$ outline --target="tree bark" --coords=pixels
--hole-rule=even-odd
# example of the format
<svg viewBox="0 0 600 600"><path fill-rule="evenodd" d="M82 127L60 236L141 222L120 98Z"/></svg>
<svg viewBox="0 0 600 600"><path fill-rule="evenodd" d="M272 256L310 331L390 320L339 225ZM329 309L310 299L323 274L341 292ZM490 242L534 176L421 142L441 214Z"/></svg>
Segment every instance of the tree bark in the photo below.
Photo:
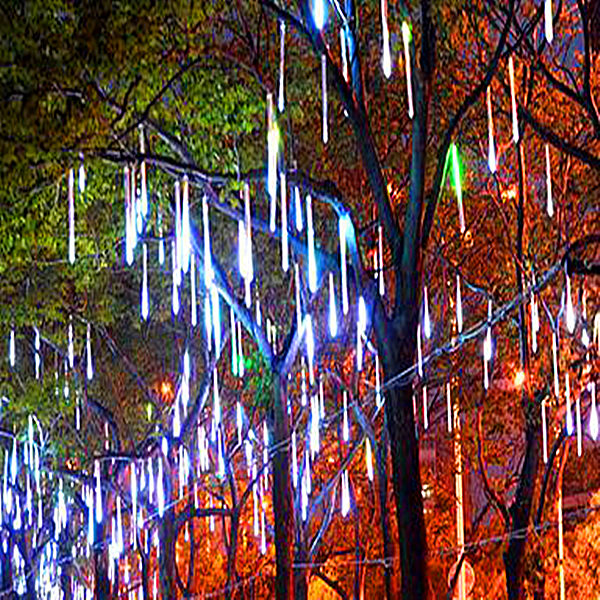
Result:
<svg viewBox="0 0 600 600"><path fill-rule="evenodd" d="M427 598L427 550L419 460L419 448L416 436L412 397L413 397L412 384L408 383L389 387L385 394L385 411L390 442L390 449L393 472L392 478L400 545L401 585L402 600L422 600ZM383 348L382 359L385 381L389 380L412 365L415 352L416 320L413 324L414 335L395 336L392 329L388 327L388 338Z"/></svg>
<svg viewBox="0 0 600 600"><path fill-rule="evenodd" d="M170 598L176 595L176 587L175 538L176 532L173 508L167 508L161 521L159 528L160 551L159 570L161 594L162 598ZM168 482L168 478L165 477L166 484L165 486L166 506L170 506L171 502L171 486Z"/></svg>
<svg viewBox="0 0 600 600"><path fill-rule="evenodd" d="M274 387L273 430L271 452L273 499L276 557L276 567L275 596L276 600L294 600L294 578L293 574L294 546L294 507L291 482L289 446L290 430L287 412L287 394L285 376L274 370Z"/></svg>
<svg viewBox="0 0 600 600"><path fill-rule="evenodd" d="M391 557L393 553L391 536L390 536L387 500L388 494L388 487L386 467L387 453L386 439L382 439L377 446L376 455L377 478L378 484L378 493L380 508L380 523L382 532L383 546L383 552L385 558ZM393 566L386 561L384 568L384 576L386 595L386 600L392 600L393 596L392 587Z"/></svg>

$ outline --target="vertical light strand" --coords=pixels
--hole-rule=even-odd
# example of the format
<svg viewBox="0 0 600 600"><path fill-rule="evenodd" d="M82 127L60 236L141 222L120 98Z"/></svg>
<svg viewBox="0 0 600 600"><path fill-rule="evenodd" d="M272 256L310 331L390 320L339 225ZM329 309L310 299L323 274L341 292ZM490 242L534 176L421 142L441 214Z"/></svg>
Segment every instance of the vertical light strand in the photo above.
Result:
<svg viewBox="0 0 600 600"><path fill-rule="evenodd" d="M298 232L302 231L303 227L302 209L301 200L301 195L298 186L294 186L294 196L295 202L294 207L295 223L296 229Z"/></svg>
<svg viewBox="0 0 600 600"><path fill-rule="evenodd" d="M411 68L410 48L411 34L409 26L407 22L402 22L402 34L404 50L405 69L408 101L408 114L410 119L414 117L412 79Z"/></svg>
<svg viewBox="0 0 600 600"><path fill-rule="evenodd" d="M181 282L181 274L183 259L182 226L181 188L180 182L176 180L174 185L175 221L175 233L174 237L175 249L175 261L173 264L176 284L179 286Z"/></svg>
<svg viewBox="0 0 600 600"><path fill-rule="evenodd" d="M340 48L342 69L342 73L344 78L346 82L349 82L349 74L347 54L347 47L346 40L345 25L340 28Z"/></svg>
<svg viewBox="0 0 600 600"><path fill-rule="evenodd" d="M427 386L423 384L422 393L423 411L424 425L424 429L427 430L429 426L428 413L428 403Z"/></svg>
<svg viewBox="0 0 600 600"><path fill-rule="evenodd" d="M554 214L553 198L552 191L551 165L550 158L550 153L549 146L546 142L545 147L546 169L546 175L547 201L546 208L548 216L552 218Z"/></svg>
<svg viewBox="0 0 600 600"><path fill-rule="evenodd" d="M553 365L554 387L554 393L556 398L560 397L559 396L559 382L558 359L558 349L557 334L555 330L553 330L552 335L552 357Z"/></svg>
<svg viewBox="0 0 600 600"><path fill-rule="evenodd" d="M141 213L144 218L146 218L148 213L148 198L147 187L146 164L144 158L141 163L140 171L141 185L141 191L140 195L141 205ZM143 157L145 154L145 141L143 127L140 123L139 132L140 153Z"/></svg>
<svg viewBox="0 0 600 600"><path fill-rule="evenodd" d="M329 309L328 320L329 330L331 337L336 337L338 328L337 319L337 310L335 298L335 289L334 282L333 273L329 272Z"/></svg>
<svg viewBox="0 0 600 600"><path fill-rule="evenodd" d="M191 325L194 329L197 325L197 304L196 281L197 276L196 271L196 261L195 254L196 253L192 252L190 258L190 279L191 301Z"/></svg>
<svg viewBox="0 0 600 600"><path fill-rule="evenodd" d="M287 192L286 174L282 171L280 175L281 224L282 266L283 271L287 273L289 269L289 253L288 230Z"/></svg>
<svg viewBox="0 0 600 600"><path fill-rule="evenodd" d="M595 382L591 382L587 385L591 395L591 401L589 423L589 429L590 435L595 442L598 437L598 432L599 426L597 409L596 402L596 386Z"/></svg>
<svg viewBox="0 0 600 600"><path fill-rule="evenodd" d="M74 170L71 168L68 175L68 214L69 232L68 255L70 264L74 264L75 260L75 204L74 181Z"/></svg>
<svg viewBox="0 0 600 600"><path fill-rule="evenodd" d="M279 23L280 35L280 51L279 74L279 84L278 105L279 113L283 112L285 107L285 94L284 90L285 74L285 23L282 19Z"/></svg>
<svg viewBox="0 0 600 600"><path fill-rule="evenodd" d="M41 347L41 343L39 330L36 326L35 329L34 353L35 371L35 375L36 379L40 379L41 373L41 355L40 351ZM89 330L89 324L88 326L88 332Z"/></svg>
<svg viewBox="0 0 600 600"><path fill-rule="evenodd" d="M342 305L343 316L347 314L349 309L349 304L347 278L347 264L346 257L347 231L349 219L348 215L342 215L339 219L338 227L339 231L340 263L341 283Z"/></svg>
<svg viewBox="0 0 600 600"><path fill-rule="evenodd" d="M252 240L252 223L251 216L250 193L249 183L244 183L244 208L246 235L245 237L246 249L245 288L245 299L246 307L249 308L251 304L251 284L254 276L253 265Z"/></svg>
<svg viewBox="0 0 600 600"><path fill-rule="evenodd" d="M86 372L88 381L92 381L94 373L93 368L92 350L91 343L91 326L89 322L87 323L86 340L86 361L87 363L86 368Z"/></svg>
<svg viewBox="0 0 600 600"><path fill-rule="evenodd" d="M455 143L452 143L451 148L452 173L458 208L460 230L463 235L466 230L464 211L462 197L462 188L461 181L460 166L457 147Z"/></svg>
<svg viewBox="0 0 600 600"><path fill-rule="evenodd" d="M164 266L165 254L165 246L163 234L162 213L159 205L157 208L157 232L159 240L158 243L158 261L160 266Z"/></svg>
<svg viewBox="0 0 600 600"><path fill-rule="evenodd" d="M509 76L511 99L512 125L512 130L513 142L516 144L519 140L519 130L516 99L514 79L514 65L512 56L510 56L508 62Z"/></svg>
<svg viewBox="0 0 600 600"><path fill-rule="evenodd" d="M307 242L308 264L308 280L309 290L314 294L317 290L317 272L313 223L312 202L311 196L309 193L306 198L307 228Z"/></svg>
<svg viewBox="0 0 600 600"><path fill-rule="evenodd" d="M461 334L463 329L463 318L462 301L461 286L460 275L456 274L456 315L457 329L459 334Z"/></svg>
<svg viewBox="0 0 600 600"><path fill-rule="evenodd" d="M549 44L553 42L553 23L552 4L552 0L544 0L544 15L545 35L546 39Z"/></svg>
<svg viewBox="0 0 600 600"><path fill-rule="evenodd" d="M189 268L191 247L191 230L190 223L189 200L189 183L188 176L185 174L183 178L182 193L181 231L181 267L184 273L187 273Z"/></svg>
<svg viewBox="0 0 600 600"><path fill-rule="evenodd" d="M276 219L276 205L278 154L279 138L279 130L274 115L273 98L271 93L267 93L267 125L268 129L267 138L267 151L268 155L267 174L267 188L270 199L270 223L269 225L271 233L275 233Z"/></svg>
<svg viewBox="0 0 600 600"><path fill-rule="evenodd" d="M450 381L446 381L446 390L447 412L447 423L448 433L452 432L452 427L453 419L452 410L451 387Z"/></svg>
<svg viewBox="0 0 600 600"><path fill-rule="evenodd" d="M570 379L569 374L567 371L565 374L565 390L566 412L566 427L568 435L572 435L574 430L572 412L571 406L570 383Z"/></svg>
<svg viewBox="0 0 600 600"><path fill-rule="evenodd" d="M71 370L74 368L74 340L73 331L72 316L69 317L68 334L68 363Z"/></svg>
<svg viewBox="0 0 600 600"><path fill-rule="evenodd" d="M378 261L379 271L378 275L379 293L382 298L385 294L385 281L384 274L383 251L383 236L382 227L380 224L378 227Z"/></svg>
<svg viewBox="0 0 600 600"><path fill-rule="evenodd" d="M147 246L145 242L143 245L143 270L142 279L141 302L141 316L144 321L148 320L149 312L149 298L148 287L147 264Z"/></svg>
<svg viewBox="0 0 600 600"><path fill-rule="evenodd" d="M328 110L327 87L327 58L325 54L321 54L321 73L322 95L322 139L324 144L328 143L329 136L328 129Z"/></svg>
<svg viewBox="0 0 600 600"><path fill-rule="evenodd" d="M177 316L179 312L180 305L179 298L179 293L177 279L177 260L176 253L177 255L176 245L173 239L171 243L172 267L172 309L173 315Z"/></svg>
<svg viewBox="0 0 600 600"><path fill-rule="evenodd" d="M387 0L381 0L381 9L382 31L382 69L385 77L389 79L391 75L392 64L391 59L391 54L388 23L388 5Z"/></svg>
<svg viewBox="0 0 600 600"><path fill-rule="evenodd" d="M15 334L14 327L12 327L10 332L9 341L9 363L11 368L14 368L16 364L16 349Z"/></svg>
<svg viewBox="0 0 600 600"><path fill-rule="evenodd" d="M234 312L232 307L230 307L230 321L231 343L231 360L232 374L237 377L238 371L237 341L236 338L236 324Z"/></svg>
<svg viewBox="0 0 600 600"><path fill-rule="evenodd" d="M428 297L428 290L425 284L423 292L423 332L426 339L431 339L431 325L429 308Z"/></svg>
<svg viewBox="0 0 600 600"><path fill-rule="evenodd" d="M575 329L576 320L571 291L571 285L570 278L568 272L566 272L566 310L565 308L566 313L565 318L567 329L570 334L574 334L573 333Z"/></svg>
<svg viewBox="0 0 600 600"><path fill-rule="evenodd" d="M491 83L487 89L486 93L487 103L488 125L488 168L493 175L496 171L497 164L496 159L496 155L494 139L494 131L492 107L491 92Z"/></svg>

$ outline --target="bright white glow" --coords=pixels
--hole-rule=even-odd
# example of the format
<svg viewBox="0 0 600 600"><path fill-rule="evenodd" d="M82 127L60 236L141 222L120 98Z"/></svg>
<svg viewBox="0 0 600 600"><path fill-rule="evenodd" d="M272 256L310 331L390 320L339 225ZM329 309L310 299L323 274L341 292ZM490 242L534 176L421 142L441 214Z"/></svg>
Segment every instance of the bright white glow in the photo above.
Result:
<svg viewBox="0 0 600 600"><path fill-rule="evenodd" d="M189 211L189 181L186 174L183 179L182 194L181 232L181 236L180 240L181 244L181 267L184 273L188 272L190 260L191 242L190 216Z"/></svg>
<svg viewBox="0 0 600 600"><path fill-rule="evenodd" d="M456 313L457 329L459 334L462 333L463 327L463 322L462 299L461 288L460 275L457 274L456 279L457 288L456 289Z"/></svg>
<svg viewBox="0 0 600 600"><path fill-rule="evenodd" d="M103 515L101 484L100 465L98 461L95 462L96 478L95 506L95 513L96 521L99 525L102 521Z"/></svg>
<svg viewBox="0 0 600 600"><path fill-rule="evenodd" d="M341 513L344 518L348 515L350 508L349 482L348 471L346 469L342 472L341 487Z"/></svg>
<svg viewBox="0 0 600 600"><path fill-rule="evenodd" d="M175 241L172 241L171 245L172 261L172 309L174 316L178 315L180 307L178 284L177 283L177 275L178 271L176 254L177 254Z"/></svg>
<svg viewBox="0 0 600 600"><path fill-rule="evenodd" d="M162 221L162 215L160 209L158 209L158 214L157 218L158 222L158 236L159 240L158 245L158 257L159 265L162 266L164 265L165 255L165 250L163 234Z"/></svg>
<svg viewBox="0 0 600 600"><path fill-rule="evenodd" d="M73 332L72 317L70 317L68 328L68 360L69 368L72 369L74 368L74 347Z"/></svg>
<svg viewBox="0 0 600 600"><path fill-rule="evenodd" d="M142 279L141 302L141 315L143 320L147 320L149 315L149 301L147 269L147 246L145 242L143 245L143 275Z"/></svg>
<svg viewBox="0 0 600 600"><path fill-rule="evenodd" d="M313 224L312 201L310 194L306 196L307 228L307 242L308 264L308 278L309 290L314 294L317 290L317 269L315 252L314 231Z"/></svg>
<svg viewBox="0 0 600 600"><path fill-rule="evenodd" d="M294 489L297 489L298 481L298 475L297 452L297 446L296 433L295 429L292 433L291 440L292 465L292 481Z"/></svg>
<svg viewBox="0 0 600 600"><path fill-rule="evenodd" d="M328 316L329 330L331 336L336 338L338 329L337 318L337 312L335 296L335 289L334 284L333 275L330 271L329 276L329 312Z"/></svg>
<svg viewBox="0 0 600 600"><path fill-rule="evenodd" d="M326 55L322 53L321 58L322 102L322 139L324 144L327 144L329 135L328 132L328 111L327 88L327 68Z"/></svg>
<svg viewBox="0 0 600 600"><path fill-rule="evenodd" d="M284 272L287 272L289 268L289 254L288 231L287 190L286 175L282 170L280 177L281 213L281 229L282 233L281 237L282 251L282 268Z"/></svg>
<svg viewBox="0 0 600 600"><path fill-rule="evenodd" d="M245 222L245 266L244 270L245 288L245 297L246 307L249 308L251 304L251 283L253 279L253 267L252 244L252 222L251 217L250 194L249 185L245 182L244 189L244 200Z"/></svg>
<svg viewBox="0 0 600 600"><path fill-rule="evenodd" d="M140 170L141 174L141 182L140 205L141 215L145 218L148 214L148 198L147 187L146 164L144 159L141 164ZM140 124L139 133L140 148L140 152L143 156L145 153L145 143L143 131L143 128Z"/></svg>
<svg viewBox="0 0 600 600"><path fill-rule="evenodd" d="M424 429L427 430L429 425L428 416L428 406L427 387L425 384L422 389L423 416L424 420Z"/></svg>
<svg viewBox="0 0 600 600"><path fill-rule="evenodd" d="M346 82L350 81L349 80L349 75L347 55L347 49L345 29L343 25L340 29L340 48L341 54L342 70L343 76Z"/></svg>
<svg viewBox="0 0 600 600"><path fill-rule="evenodd" d="M553 365L554 385L554 389L555 397L558 398L559 396L559 383L558 360L558 353L557 336L556 331L552 331L552 355ZM568 382L567 384L567 390L568 388Z"/></svg>
<svg viewBox="0 0 600 600"><path fill-rule="evenodd" d="M179 396L177 396L175 400L173 411L174 411L173 418L173 437L177 439L181 433L181 419L179 405Z"/></svg>
<svg viewBox="0 0 600 600"><path fill-rule="evenodd" d="M488 124L488 166L491 173L495 173L497 168L494 138L494 131L491 96L491 84L487 89L487 102Z"/></svg>
<svg viewBox="0 0 600 600"><path fill-rule="evenodd" d="M74 170L70 168L68 178L68 207L69 229L69 248L68 252L69 256L69 261L72 265L75 261L75 207L74 178Z"/></svg>
<svg viewBox="0 0 600 600"><path fill-rule="evenodd" d="M349 442L349 423L348 414L347 397L347 393L345 389L343 392L343 413L342 434L342 438L344 442Z"/></svg>
<svg viewBox="0 0 600 600"><path fill-rule="evenodd" d="M338 226L339 232L340 260L341 285L342 297L342 308L344 316L348 313L349 305L348 293L347 276L346 248L347 238L347 231L349 227L349 215L342 215L339 220Z"/></svg>
<svg viewBox="0 0 600 600"><path fill-rule="evenodd" d="M300 297L300 285L299 268L298 263L294 263L294 268L295 297L296 321L297 331L301 332L302 322L302 313Z"/></svg>
<svg viewBox="0 0 600 600"><path fill-rule="evenodd" d="M320 413L319 409L318 396L314 395L311 398L310 434L310 444L311 458L314 458L318 454L320 447L320 438L319 431Z"/></svg>
<svg viewBox="0 0 600 600"><path fill-rule="evenodd" d="M190 259L190 279L191 301L191 323L192 327L196 327L197 323L197 308L196 285L196 268L195 253L192 252Z"/></svg>
<svg viewBox="0 0 600 600"><path fill-rule="evenodd" d="M294 198L295 202L294 209L295 220L295 224L297 231L302 231L303 227L303 223L302 210L300 190L299 190L298 186L294 186Z"/></svg>
<svg viewBox="0 0 600 600"><path fill-rule="evenodd" d="M132 216L133 214L131 193L130 170L128 166L124 166L124 193L125 215L125 234L126 256L126 262L130 267L133 263L134 257L133 253L136 241L135 238L135 224Z"/></svg>
<svg viewBox="0 0 600 600"><path fill-rule="evenodd" d="M91 326L89 321L87 325L86 340L86 350L87 367L86 369L88 382L92 380L94 374L93 367L92 353L91 342Z"/></svg>
<svg viewBox="0 0 600 600"><path fill-rule="evenodd" d="M378 275L378 280L379 293L382 298L385 294L385 278L384 274L383 253L383 238L382 227L380 224L378 227L378 266L379 270Z"/></svg>
<svg viewBox="0 0 600 600"><path fill-rule="evenodd" d="M491 361L492 357L492 346L491 325L488 325L483 347L483 356L485 361L487 362ZM492 322L491 321L492 313L492 305L491 300L488 300L488 323Z"/></svg>
<svg viewBox="0 0 600 600"><path fill-rule="evenodd" d="M598 436L599 428L598 416L596 404L596 386L595 381L587 385L591 393L591 402L589 424L589 428L590 434L593 440L596 441Z"/></svg>
<svg viewBox="0 0 600 600"><path fill-rule="evenodd" d="M11 328L9 339L9 363L12 369L14 368L16 363L16 350L15 333L14 328Z"/></svg>
<svg viewBox="0 0 600 600"><path fill-rule="evenodd" d="M377 408L380 408L382 403L381 390L381 380L379 358L378 353L375 356L375 382L376 400L376 404Z"/></svg>
<svg viewBox="0 0 600 600"><path fill-rule="evenodd" d="M546 39L549 44L553 42L553 23L552 4L552 0L545 0L544 5L544 13L545 35Z"/></svg>
<svg viewBox="0 0 600 600"><path fill-rule="evenodd" d="M276 204L277 182L277 171L279 140L279 129L274 117L273 98L271 93L267 93L267 123L268 127L267 140L267 152L268 156L267 169L267 188L270 199L270 231L275 233L276 221Z"/></svg>
<svg viewBox="0 0 600 600"><path fill-rule="evenodd" d="M572 435L573 431L573 421L571 408L570 381L569 375L568 371L565 375L565 387L566 409L566 427L568 435Z"/></svg>
<svg viewBox="0 0 600 600"><path fill-rule="evenodd" d="M366 335L367 321L367 316L366 305L363 296L360 296L358 302L358 315L357 326L362 335Z"/></svg>
<svg viewBox="0 0 600 600"><path fill-rule="evenodd" d="M319 31L322 30L325 24L327 13L326 0L313 0L313 6L312 13L315 26Z"/></svg>
<svg viewBox="0 0 600 600"><path fill-rule="evenodd" d="M512 123L512 128L513 140L516 145L519 139L519 131L517 113L516 97L515 93L514 76L514 68L513 59L511 55L508 62L509 74L510 87L511 99Z"/></svg>
<svg viewBox="0 0 600 600"><path fill-rule="evenodd" d="M413 118L414 114L413 101L412 78L411 72L410 51L410 47L411 32L408 23L404 22L402 24L402 34L404 49L405 68L408 100L408 110L409 118Z"/></svg>
<svg viewBox="0 0 600 600"><path fill-rule="evenodd" d="M283 112L285 107L285 95L284 91L285 69L285 23L282 19L279 24L280 26L280 52L279 75L279 85L278 106L279 112Z"/></svg>
<svg viewBox="0 0 600 600"><path fill-rule="evenodd" d="M236 325L234 312L232 307L230 307L230 315L231 349L231 358L232 374L236 377L238 374L238 358L237 354Z"/></svg>
<svg viewBox="0 0 600 600"><path fill-rule="evenodd" d="M453 414L451 400L451 385L449 381L446 384L447 418L447 425L449 434L452 430Z"/></svg>
<svg viewBox="0 0 600 600"><path fill-rule="evenodd" d="M546 170L546 176L547 198L547 213L550 218L552 218L554 214L553 198L552 191L551 165L550 160L550 156L549 145L545 144Z"/></svg>
<svg viewBox="0 0 600 600"><path fill-rule="evenodd" d="M80 194L84 194L86 186L86 173L84 163L83 155L81 155L78 176L78 185Z"/></svg>
<svg viewBox="0 0 600 600"><path fill-rule="evenodd" d="M40 335L39 331L37 327L35 327L35 337L34 346L35 352L34 356L35 362L35 375L36 379L39 379L41 374L41 356L40 352L41 346Z"/></svg>
<svg viewBox="0 0 600 600"><path fill-rule="evenodd" d="M309 372L309 381L312 386L314 383L314 360L315 344L314 339L312 319L310 314L307 314L304 319L305 336L306 344L306 348Z"/></svg>
<svg viewBox="0 0 600 600"><path fill-rule="evenodd" d="M422 355L421 326L419 322L417 325L417 368L419 377L423 378L423 362Z"/></svg>
<svg viewBox="0 0 600 600"><path fill-rule="evenodd" d="M373 481L373 465L372 454L371 443L368 437L366 437L365 446L365 458L367 474L368 477L371 482Z"/></svg>
<svg viewBox="0 0 600 600"><path fill-rule="evenodd" d="M239 377L243 377L245 372L245 367L243 350L242 343L243 340L241 323L239 320L237 323L237 334L236 338L238 343L238 352L237 350L238 358L238 373Z"/></svg>
<svg viewBox="0 0 600 600"><path fill-rule="evenodd" d="M572 300L570 278L568 274L566 274L566 323L568 332L571 334L574 332L576 320L575 313Z"/></svg>
<svg viewBox="0 0 600 600"><path fill-rule="evenodd" d="M158 462L158 469L156 487L156 491L159 517L162 519L164 515L165 507L164 482L163 484L163 468L162 461L159 457Z"/></svg>
<svg viewBox="0 0 600 600"><path fill-rule="evenodd" d="M535 354L537 351L537 334L539 331L539 318L537 302L536 298L533 292L531 294L531 318L532 348L532 352Z"/></svg>
<svg viewBox="0 0 600 600"><path fill-rule="evenodd" d="M389 79L391 75L392 64L391 63L391 55L387 14L387 0L381 0L382 37L382 69L385 77Z"/></svg>
<svg viewBox="0 0 600 600"><path fill-rule="evenodd" d="M428 293L427 286L424 286L423 305L423 332L426 339L431 339L431 325L429 309L428 298Z"/></svg>

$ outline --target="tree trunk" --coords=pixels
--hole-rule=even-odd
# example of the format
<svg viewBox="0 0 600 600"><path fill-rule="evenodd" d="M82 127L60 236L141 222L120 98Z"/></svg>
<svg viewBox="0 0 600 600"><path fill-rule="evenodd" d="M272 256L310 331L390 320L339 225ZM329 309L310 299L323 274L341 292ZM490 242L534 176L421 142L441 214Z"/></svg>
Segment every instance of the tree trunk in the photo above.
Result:
<svg viewBox="0 0 600 600"><path fill-rule="evenodd" d="M386 559L393 555L392 542L390 534L387 501L388 494L386 465L387 455L387 447L385 438L383 437L377 447L376 454L377 480L378 482L378 493L380 508L380 523L382 532L383 546L383 554ZM393 596L392 587L393 566L386 561L384 568L384 575L386 595L386 600L392 600Z"/></svg>
<svg viewBox="0 0 600 600"><path fill-rule="evenodd" d="M401 588L403 600L422 600L427 598L427 550L419 460L419 448L416 436L413 409L413 393L411 382L400 385L394 385L388 388L385 394L385 411L390 442L390 449L393 472L392 477L400 546ZM415 335L406 334L398 337L388 330L388 337L384 347L380 347L385 380L389 381L396 375L412 365L415 352L416 322L409 330L414 329Z"/></svg>
<svg viewBox="0 0 600 600"><path fill-rule="evenodd" d="M176 596L176 591L177 587L176 582L175 541L175 522L173 508L167 508L160 523L159 530L160 552L159 567L161 596L164 598L171 598ZM167 483L166 487L169 491L165 490L166 500L166 506L170 505L171 492L170 491L171 486Z"/></svg>
<svg viewBox="0 0 600 600"><path fill-rule="evenodd" d="M104 531L104 524L95 522L94 537L95 542L93 550L93 555L95 575L95 583L94 598L97 600L110 600L111 596L111 588L108 576L108 558L107 549Z"/></svg>
<svg viewBox="0 0 600 600"><path fill-rule="evenodd" d="M294 507L291 482L289 445L290 433L289 422L287 412L287 394L285 376L274 371L274 387L273 428L271 455L273 486L273 503L275 527L276 567L275 594L276 600L294 600L293 554L294 550Z"/></svg>

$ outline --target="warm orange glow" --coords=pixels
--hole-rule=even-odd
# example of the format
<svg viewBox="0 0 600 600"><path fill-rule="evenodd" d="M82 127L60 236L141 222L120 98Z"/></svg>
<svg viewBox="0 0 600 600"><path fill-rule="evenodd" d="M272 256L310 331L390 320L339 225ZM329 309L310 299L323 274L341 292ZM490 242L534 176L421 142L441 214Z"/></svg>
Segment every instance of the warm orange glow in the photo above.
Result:
<svg viewBox="0 0 600 600"><path fill-rule="evenodd" d="M168 401L172 400L173 396L173 390L172 383L168 380L164 380L166 381L161 382L160 389L160 393L163 400Z"/></svg>
<svg viewBox="0 0 600 600"><path fill-rule="evenodd" d="M518 370L515 375L515 380L514 378L515 386L518 387L522 386L525 381L525 374L522 370Z"/></svg>

